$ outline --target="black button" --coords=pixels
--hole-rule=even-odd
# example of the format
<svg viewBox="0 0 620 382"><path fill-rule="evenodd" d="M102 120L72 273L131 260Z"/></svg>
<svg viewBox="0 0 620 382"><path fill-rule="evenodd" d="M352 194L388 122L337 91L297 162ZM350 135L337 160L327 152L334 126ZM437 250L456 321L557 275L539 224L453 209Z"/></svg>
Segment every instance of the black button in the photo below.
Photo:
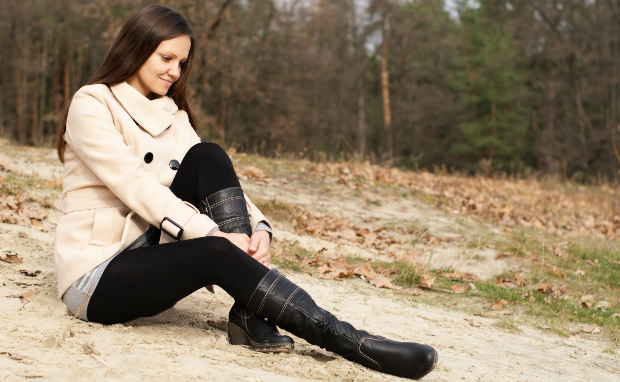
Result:
<svg viewBox="0 0 620 382"><path fill-rule="evenodd" d="M178 170L179 166L180 168L180 163L176 160L172 159L169 163L170 168L173 170Z"/></svg>
<svg viewBox="0 0 620 382"><path fill-rule="evenodd" d="M153 159L153 154L151 152L147 152L144 157L144 161L147 163L151 163Z"/></svg>

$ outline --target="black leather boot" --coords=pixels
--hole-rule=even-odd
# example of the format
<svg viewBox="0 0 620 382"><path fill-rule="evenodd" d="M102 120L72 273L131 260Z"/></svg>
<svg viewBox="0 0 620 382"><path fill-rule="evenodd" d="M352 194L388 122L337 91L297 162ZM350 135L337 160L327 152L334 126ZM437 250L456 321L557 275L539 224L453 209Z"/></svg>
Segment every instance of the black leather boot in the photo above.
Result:
<svg viewBox="0 0 620 382"><path fill-rule="evenodd" d="M305 291L272 269L264 277L256 288L247 305L249 309L270 322L313 344L335 353L349 360L379 371L401 377L416 379L421 378L432 370L438 359L437 353L432 347L416 343L392 341L383 337L372 335L365 331L358 330L348 323L337 319L334 315L319 307Z"/></svg>
<svg viewBox="0 0 620 382"><path fill-rule="evenodd" d="M282 352L291 352L294 347L294 342L291 337L280 334L277 328L270 323L265 321L250 310L235 302L229 313L228 332L229 342L234 345L246 345L258 351L279 353Z"/></svg>
<svg viewBox="0 0 620 382"><path fill-rule="evenodd" d="M248 212L242 188L236 187L231 187L219 191L211 195L199 203L199 210L211 218L214 222L218 224L220 230L227 233L244 233L251 237L252 233Z"/></svg>
<svg viewBox="0 0 620 382"><path fill-rule="evenodd" d="M240 304L235 303L229 313L228 332L229 342L234 345L247 345L258 351L271 352L289 352L293 350L294 342L291 337L280 334L276 326L262 319ZM246 203L242 189L238 187L233 187L218 191L200 202L199 210L207 215L218 224L220 230L227 233L244 233L251 237L252 233Z"/></svg>

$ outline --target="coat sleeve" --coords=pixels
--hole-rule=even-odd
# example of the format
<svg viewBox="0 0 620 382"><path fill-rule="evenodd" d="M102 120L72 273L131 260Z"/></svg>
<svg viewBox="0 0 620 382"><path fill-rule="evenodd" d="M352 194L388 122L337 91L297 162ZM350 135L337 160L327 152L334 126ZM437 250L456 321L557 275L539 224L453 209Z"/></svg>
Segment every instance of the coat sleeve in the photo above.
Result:
<svg viewBox="0 0 620 382"><path fill-rule="evenodd" d="M207 216L202 214L193 206L176 197L169 188L161 184L155 175L145 171L141 160L135 156L131 147L126 144L123 137L114 124L112 114L103 96L95 91L77 91L70 107L64 139L89 169L124 203L132 210L155 227L161 227L173 237L180 236L183 240L206 236L213 229L218 226Z"/></svg>

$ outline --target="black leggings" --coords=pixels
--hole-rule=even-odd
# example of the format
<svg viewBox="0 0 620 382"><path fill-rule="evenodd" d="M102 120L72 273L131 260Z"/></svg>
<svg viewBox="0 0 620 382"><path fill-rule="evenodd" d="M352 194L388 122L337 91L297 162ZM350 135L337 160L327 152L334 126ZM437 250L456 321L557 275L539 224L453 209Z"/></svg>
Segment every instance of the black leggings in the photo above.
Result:
<svg viewBox="0 0 620 382"><path fill-rule="evenodd" d="M254 290L262 278L269 270L226 239L218 237L204 237L159 245L152 245L122 252L108 264L90 300L87 311L89 321L110 324L126 322L141 317L151 316L171 307L177 302L202 287L213 284L221 287L238 302L245 306ZM191 148L184 158L170 188L174 194L183 200L196 205L201 200L222 189L240 186L232 164L226 152L217 145L210 143L201 143Z"/></svg>

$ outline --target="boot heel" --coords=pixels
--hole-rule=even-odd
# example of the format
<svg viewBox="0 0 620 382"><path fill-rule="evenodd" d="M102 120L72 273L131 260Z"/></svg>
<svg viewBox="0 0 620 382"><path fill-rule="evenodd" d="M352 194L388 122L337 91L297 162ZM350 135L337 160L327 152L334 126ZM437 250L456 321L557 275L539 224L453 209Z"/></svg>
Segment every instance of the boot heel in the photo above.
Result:
<svg viewBox="0 0 620 382"><path fill-rule="evenodd" d="M229 323L227 327L229 342L232 345L243 345L252 346L249 338L240 328L233 324Z"/></svg>

